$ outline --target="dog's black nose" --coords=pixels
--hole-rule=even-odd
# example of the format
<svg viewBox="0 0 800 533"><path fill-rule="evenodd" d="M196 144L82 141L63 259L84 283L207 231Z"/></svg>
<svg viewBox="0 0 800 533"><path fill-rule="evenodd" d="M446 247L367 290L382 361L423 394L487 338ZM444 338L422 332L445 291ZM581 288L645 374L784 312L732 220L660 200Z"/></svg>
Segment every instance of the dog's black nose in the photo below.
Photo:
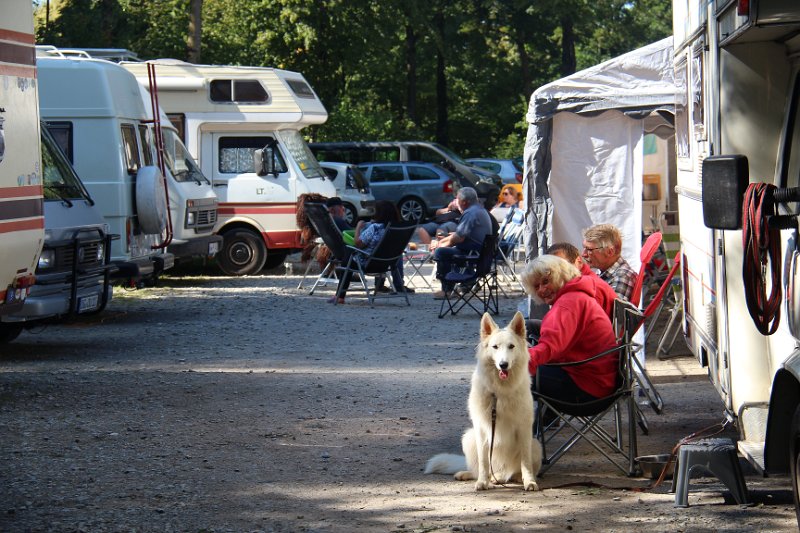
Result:
<svg viewBox="0 0 800 533"><path fill-rule="evenodd" d="M508 362L507 362L504 361L499 364L500 369L505 370L507 369L509 365Z"/></svg>

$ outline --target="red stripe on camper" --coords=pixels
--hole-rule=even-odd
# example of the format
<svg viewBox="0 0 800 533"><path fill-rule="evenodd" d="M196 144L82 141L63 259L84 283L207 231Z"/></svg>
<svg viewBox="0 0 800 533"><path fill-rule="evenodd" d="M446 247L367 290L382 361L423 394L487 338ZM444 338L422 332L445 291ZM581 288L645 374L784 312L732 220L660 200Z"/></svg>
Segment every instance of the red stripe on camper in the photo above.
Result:
<svg viewBox="0 0 800 533"><path fill-rule="evenodd" d="M20 32L12 30L4 29L0 29L0 40L12 41L33 46L35 43L35 38L33 34L24 32Z"/></svg>
<svg viewBox="0 0 800 533"><path fill-rule="evenodd" d="M8 222L0 222L0 233L7 233L30 230L40 229L44 228L44 217L38 217L33 219Z"/></svg>
<svg viewBox="0 0 800 533"><path fill-rule="evenodd" d="M0 198L9 198L32 197L36 196L40 197L43 193L43 189L41 185L32 185L30 186L24 186L0 188Z"/></svg>
<svg viewBox="0 0 800 533"><path fill-rule="evenodd" d="M220 203L217 211L221 215L237 215L276 214L287 214L294 215L296 212L295 204L260 205L242 204L238 204Z"/></svg>

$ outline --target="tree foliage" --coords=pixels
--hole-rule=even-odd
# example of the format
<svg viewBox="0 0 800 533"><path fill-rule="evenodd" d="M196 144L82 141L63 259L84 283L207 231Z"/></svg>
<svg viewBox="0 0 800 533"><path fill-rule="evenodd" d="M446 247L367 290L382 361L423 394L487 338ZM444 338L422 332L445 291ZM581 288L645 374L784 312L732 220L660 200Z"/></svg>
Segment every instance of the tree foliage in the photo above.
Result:
<svg viewBox="0 0 800 533"><path fill-rule="evenodd" d="M466 156L520 156L526 128L524 117L532 90L546 83L671 34L671 0L381 0L202 0L201 61L205 63L267 66L303 72L330 112L328 122L307 133L317 140L346 140L411 139L446 140L452 149ZM45 20L46 0L40 0L36 15L37 41L62 47L102 47L131 49L144 59L169 57L188 60L190 52L190 17L193 0L50 0L50 20Z"/></svg>

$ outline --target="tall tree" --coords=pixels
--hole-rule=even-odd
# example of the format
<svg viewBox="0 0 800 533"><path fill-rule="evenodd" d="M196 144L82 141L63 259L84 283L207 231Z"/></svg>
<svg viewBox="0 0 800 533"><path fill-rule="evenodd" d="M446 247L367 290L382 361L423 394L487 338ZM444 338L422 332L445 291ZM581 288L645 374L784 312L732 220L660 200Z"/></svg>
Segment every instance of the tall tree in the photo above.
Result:
<svg viewBox="0 0 800 533"><path fill-rule="evenodd" d="M202 0L191 0L190 5L189 31L187 43L188 52L187 54L189 62L195 63L199 63L201 59L201 46L202 24Z"/></svg>

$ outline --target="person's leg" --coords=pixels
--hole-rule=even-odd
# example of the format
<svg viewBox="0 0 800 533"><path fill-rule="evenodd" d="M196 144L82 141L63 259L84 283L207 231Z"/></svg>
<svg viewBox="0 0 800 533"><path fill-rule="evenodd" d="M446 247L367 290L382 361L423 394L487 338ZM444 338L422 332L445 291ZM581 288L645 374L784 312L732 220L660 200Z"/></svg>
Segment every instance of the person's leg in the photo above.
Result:
<svg viewBox="0 0 800 533"><path fill-rule="evenodd" d="M435 233L438 226L435 222L429 222L424 224L423 224L418 227L418 235L421 243L426 244L430 244L432 237Z"/></svg>
<svg viewBox="0 0 800 533"><path fill-rule="evenodd" d="M570 376L563 367L545 366L541 366L537 368L538 378L534 380L534 388L538 382L538 392L549 397L571 403L582 403L591 401L597 399L577 386Z"/></svg>
<svg viewBox="0 0 800 533"><path fill-rule="evenodd" d="M340 277L339 282L337 286L337 292L334 296L329 299L329 303L333 303L338 298L338 303L344 303L347 290L348 290L351 282L352 274L349 270Z"/></svg>
<svg viewBox="0 0 800 533"><path fill-rule="evenodd" d="M442 290L446 292L452 291L452 284L448 283L444 280L445 276L452 269L452 258L462 252L454 247L443 247L441 248L437 248L434 253L434 260L436 263L436 278L440 280L442 284Z"/></svg>
<svg viewBox="0 0 800 533"><path fill-rule="evenodd" d="M394 288L396 292L406 292L411 293L415 292L413 289L405 287L404 282L404 278L403 259L399 258L395 266L391 270L391 274Z"/></svg>

